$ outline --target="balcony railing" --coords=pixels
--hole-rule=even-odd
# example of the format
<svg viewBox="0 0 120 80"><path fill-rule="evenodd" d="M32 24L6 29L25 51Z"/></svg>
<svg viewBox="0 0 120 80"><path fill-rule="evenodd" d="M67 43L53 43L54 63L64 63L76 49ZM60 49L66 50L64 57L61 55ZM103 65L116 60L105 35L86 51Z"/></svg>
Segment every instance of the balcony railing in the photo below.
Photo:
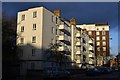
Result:
<svg viewBox="0 0 120 80"><path fill-rule="evenodd" d="M64 51L65 50L65 46L61 46L57 49L60 51Z"/></svg>
<svg viewBox="0 0 120 80"><path fill-rule="evenodd" d="M76 33L76 37L79 38L80 38L80 33Z"/></svg>
<svg viewBox="0 0 120 80"><path fill-rule="evenodd" d="M64 25L59 25L59 29L62 30L66 29L65 28Z"/></svg>
<svg viewBox="0 0 120 80"><path fill-rule="evenodd" d="M88 54L90 55L88 56L93 58L94 56L94 54Z"/></svg>
<svg viewBox="0 0 120 80"><path fill-rule="evenodd" d="M91 60L90 59L89 64L94 64L94 62L95 61Z"/></svg>
<svg viewBox="0 0 120 80"><path fill-rule="evenodd" d="M76 46L80 46L81 45L79 41L77 41L76 44Z"/></svg>
<svg viewBox="0 0 120 80"><path fill-rule="evenodd" d="M65 36L63 35L59 35L58 40L62 40L60 41L65 40Z"/></svg>
<svg viewBox="0 0 120 80"><path fill-rule="evenodd" d="M76 54L81 54L81 52L80 51L76 51Z"/></svg>
<svg viewBox="0 0 120 80"><path fill-rule="evenodd" d="M93 51L94 50L92 46L89 46L89 50Z"/></svg>

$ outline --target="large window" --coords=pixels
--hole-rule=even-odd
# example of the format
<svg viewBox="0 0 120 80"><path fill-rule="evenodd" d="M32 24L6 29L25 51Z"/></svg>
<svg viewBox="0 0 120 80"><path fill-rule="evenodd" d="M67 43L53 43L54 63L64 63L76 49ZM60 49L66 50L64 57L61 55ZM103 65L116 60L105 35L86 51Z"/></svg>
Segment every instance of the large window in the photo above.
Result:
<svg viewBox="0 0 120 80"><path fill-rule="evenodd" d="M36 43L36 36L33 36L32 39L32 43Z"/></svg>
<svg viewBox="0 0 120 80"><path fill-rule="evenodd" d="M104 36L103 35L102 40L106 40L106 37Z"/></svg>
<svg viewBox="0 0 120 80"><path fill-rule="evenodd" d="M37 11L33 12L33 18L36 18L37 16Z"/></svg>
<svg viewBox="0 0 120 80"><path fill-rule="evenodd" d="M98 31L97 30L96 35L100 35L100 32Z"/></svg>
<svg viewBox="0 0 120 80"><path fill-rule="evenodd" d="M32 49L32 56L35 56L35 49Z"/></svg>
<svg viewBox="0 0 120 80"><path fill-rule="evenodd" d="M24 26L21 26L21 32L24 32Z"/></svg>
<svg viewBox="0 0 120 80"><path fill-rule="evenodd" d="M104 31L102 31L102 35L106 35L106 32Z"/></svg>
<svg viewBox="0 0 120 80"><path fill-rule="evenodd" d="M96 37L96 40L100 40L100 37Z"/></svg>
<svg viewBox="0 0 120 80"><path fill-rule="evenodd" d="M106 42L102 42L103 46L106 46Z"/></svg>
<svg viewBox="0 0 120 80"><path fill-rule="evenodd" d="M24 43L24 39L23 36L20 40L20 43L23 44Z"/></svg>
<svg viewBox="0 0 120 80"><path fill-rule="evenodd" d="M106 47L103 47L103 51L106 51Z"/></svg>
<svg viewBox="0 0 120 80"><path fill-rule="evenodd" d="M25 19L25 15L23 13L21 20L22 21L26 20Z"/></svg>
<svg viewBox="0 0 120 80"><path fill-rule="evenodd" d="M100 47L97 47L97 51L100 51Z"/></svg>
<svg viewBox="0 0 120 80"><path fill-rule="evenodd" d="M88 34L91 35L92 35L92 31L89 31Z"/></svg>
<svg viewBox="0 0 120 80"><path fill-rule="evenodd" d="M36 30L36 24L33 24L33 30Z"/></svg>
<svg viewBox="0 0 120 80"><path fill-rule="evenodd" d="M100 42L97 42L97 46L100 46Z"/></svg>

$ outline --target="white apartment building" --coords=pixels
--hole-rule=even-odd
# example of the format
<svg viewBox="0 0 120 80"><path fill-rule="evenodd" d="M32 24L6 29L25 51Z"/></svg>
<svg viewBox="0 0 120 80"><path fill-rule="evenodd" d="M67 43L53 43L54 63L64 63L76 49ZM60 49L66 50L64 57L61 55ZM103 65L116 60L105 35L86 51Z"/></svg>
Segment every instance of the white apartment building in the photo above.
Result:
<svg viewBox="0 0 120 80"><path fill-rule="evenodd" d="M50 11L43 7L38 7L36 8L32 8L25 11L18 12L17 29L17 35L18 33L16 44L18 47L18 51L19 57L21 61L20 73L23 75L24 75L30 70L43 70L44 67L56 65L58 64L52 64L55 63L51 61L47 62L45 60L45 50L49 48L48 46L52 43L52 44L59 43L60 43L61 47L60 45L58 49L60 51L65 51L65 50L69 52L70 48L70 32L69 23L66 21L60 18L59 15L56 15Z"/></svg>

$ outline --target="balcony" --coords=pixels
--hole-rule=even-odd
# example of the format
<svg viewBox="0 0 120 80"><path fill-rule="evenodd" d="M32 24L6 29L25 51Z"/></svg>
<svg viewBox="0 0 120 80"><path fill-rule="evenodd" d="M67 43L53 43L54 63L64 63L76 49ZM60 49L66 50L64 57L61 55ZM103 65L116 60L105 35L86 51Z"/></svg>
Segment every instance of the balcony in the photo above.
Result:
<svg viewBox="0 0 120 80"><path fill-rule="evenodd" d="M88 64L94 64L94 61L92 60L88 62L90 63Z"/></svg>
<svg viewBox="0 0 120 80"><path fill-rule="evenodd" d="M94 58L94 54L89 54L89 57Z"/></svg>
<svg viewBox="0 0 120 80"><path fill-rule="evenodd" d="M61 46L57 49L60 51L64 51L65 50L65 46Z"/></svg>
<svg viewBox="0 0 120 80"><path fill-rule="evenodd" d="M81 54L81 52L80 51L76 51L76 54Z"/></svg>
<svg viewBox="0 0 120 80"><path fill-rule="evenodd" d="M64 30L65 29L64 25L59 25L59 30Z"/></svg>
<svg viewBox="0 0 120 80"><path fill-rule="evenodd" d="M62 41L65 40L65 36L63 35L59 35L58 40Z"/></svg>
<svg viewBox="0 0 120 80"><path fill-rule="evenodd" d="M91 40L89 40L88 43L93 43L93 41Z"/></svg>
<svg viewBox="0 0 120 80"><path fill-rule="evenodd" d="M78 40L76 43L76 46L81 46L80 42Z"/></svg>
<svg viewBox="0 0 120 80"><path fill-rule="evenodd" d="M79 38L80 38L80 33L76 33L76 37Z"/></svg>
<svg viewBox="0 0 120 80"><path fill-rule="evenodd" d="M81 61L80 60L76 60L76 63L80 63Z"/></svg>
<svg viewBox="0 0 120 80"><path fill-rule="evenodd" d="M93 51L93 47L91 46L89 46L89 50L92 51Z"/></svg>

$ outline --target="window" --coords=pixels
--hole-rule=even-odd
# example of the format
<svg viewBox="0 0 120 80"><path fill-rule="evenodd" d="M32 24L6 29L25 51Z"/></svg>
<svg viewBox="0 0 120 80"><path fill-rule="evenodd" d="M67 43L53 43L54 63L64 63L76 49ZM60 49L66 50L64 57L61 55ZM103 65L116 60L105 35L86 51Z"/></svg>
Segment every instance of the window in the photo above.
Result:
<svg viewBox="0 0 120 80"><path fill-rule="evenodd" d="M106 51L106 47L103 47L103 51Z"/></svg>
<svg viewBox="0 0 120 80"><path fill-rule="evenodd" d="M54 27L52 27L52 32L54 35Z"/></svg>
<svg viewBox="0 0 120 80"><path fill-rule="evenodd" d="M103 35L102 40L106 40L106 37L104 36Z"/></svg>
<svg viewBox="0 0 120 80"><path fill-rule="evenodd" d="M22 16L21 20L24 21L25 19L25 15L22 15Z"/></svg>
<svg viewBox="0 0 120 80"><path fill-rule="evenodd" d="M98 27L97 30L99 30Z"/></svg>
<svg viewBox="0 0 120 80"><path fill-rule="evenodd" d="M36 43L36 36L33 36L32 39L32 43Z"/></svg>
<svg viewBox="0 0 120 80"><path fill-rule="evenodd" d="M33 12L33 18L36 18L37 16L37 12L35 12L37 11Z"/></svg>
<svg viewBox="0 0 120 80"><path fill-rule="evenodd" d="M32 56L35 56L35 49L32 49Z"/></svg>
<svg viewBox="0 0 120 80"><path fill-rule="evenodd" d="M95 40L100 40L100 37L96 37L97 39Z"/></svg>
<svg viewBox="0 0 120 80"><path fill-rule="evenodd" d="M21 32L24 32L24 26L21 26Z"/></svg>
<svg viewBox="0 0 120 80"><path fill-rule="evenodd" d="M107 45L106 44L106 42L103 42L103 46Z"/></svg>
<svg viewBox="0 0 120 80"><path fill-rule="evenodd" d="M54 40L53 38L51 43L54 44Z"/></svg>
<svg viewBox="0 0 120 80"><path fill-rule="evenodd" d="M33 24L33 30L36 30L36 24Z"/></svg>
<svg viewBox="0 0 120 80"><path fill-rule="evenodd" d="M105 35L106 34L105 31L102 31L102 35Z"/></svg>
<svg viewBox="0 0 120 80"><path fill-rule="evenodd" d="M58 18L56 16L56 25L58 22Z"/></svg>
<svg viewBox="0 0 120 80"><path fill-rule="evenodd" d="M97 42L97 46L101 45L100 44L100 42Z"/></svg>
<svg viewBox="0 0 120 80"><path fill-rule="evenodd" d="M35 65L32 61L31 65L31 69L34 69L35 67Z"/></svg>
<svg viewBox="0 0 120 80"><path fill-rule="evenodd" d="M92 35L92 31L89 31L88 34L91 35Z"/></svg>
<svg viewBox="0 0 120 80"><path fill-rule="evenodd" d="M100 35L100 32L98 31L97 30L96 35Z"/></svg>
<svg viewBox="0 0 120 80"><path fill-rule="evenodd" d="M100 47L97 47L97 51L100 51Z"/></svg>
<svg viewBox="0 0 120 80"><path fill-rule="evenodd" d="M102 28L103 30L105 29L103 28Z"/></svg>
<svg viewBox="0 0 120 80"><path fill-rule="evenodd" d="M21 38L20 41L21 44L25 43L24 42L24 38Z"/></svg>

